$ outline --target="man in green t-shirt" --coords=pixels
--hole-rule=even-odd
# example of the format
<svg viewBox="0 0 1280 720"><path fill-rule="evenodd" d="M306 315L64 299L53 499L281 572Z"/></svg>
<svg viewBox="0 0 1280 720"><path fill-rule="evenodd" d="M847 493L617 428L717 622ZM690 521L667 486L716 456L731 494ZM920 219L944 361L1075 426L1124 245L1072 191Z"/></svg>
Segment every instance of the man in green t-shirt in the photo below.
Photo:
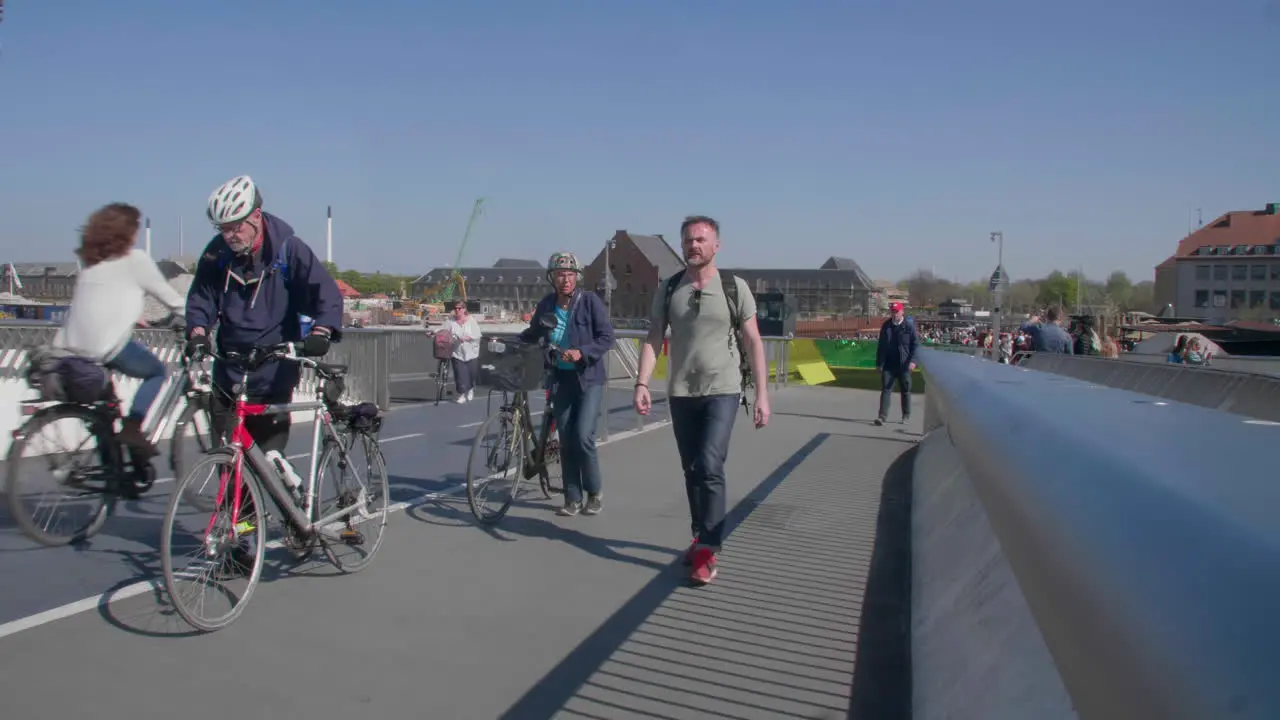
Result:
<svg viewBox="0 0 1280 720"><path fill-rule="evenodd" d="M740 351L748 356L755 390L754 427L763 428L770 418L763 345L756 322L756 305L747 283L734 276L722 275L715 266L715 257L720 247L719 223L708 216L687 217L681 227L681 242L686 268L660 283L654 294L649 334L642 346L633 404L639 414L647 415L652 405L648 386L668 324L671 328L668 369L669 408L684 475L694 540L685 556L694 584L705 585L717 576L716 559L722 540L726 510L724 465L743 389ZM735 322L740 325L742 350L735 339ZM724 281L734 282L735 291L726 292Z"/></svg>

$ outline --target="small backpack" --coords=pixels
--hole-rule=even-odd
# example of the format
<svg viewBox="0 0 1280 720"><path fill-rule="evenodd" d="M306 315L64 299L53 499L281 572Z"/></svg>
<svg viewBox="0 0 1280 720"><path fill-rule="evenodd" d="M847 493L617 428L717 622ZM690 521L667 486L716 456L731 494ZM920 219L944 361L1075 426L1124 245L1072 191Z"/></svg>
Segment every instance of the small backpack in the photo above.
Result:
<svg viewBox="0 0 1280 720"><path fill-rule="evenodd" d="M739 354L739 367L741 378L741 404L747 408L746 389L753 386L750 362L746 352L742 331L742 320L738 312L738 292L737 277L724 270L720 270L719 273L728 306L734 341ZM663 332L669 325L669 313L671 298L686 272L682 269L667 279L664 288L663 317Z"/></svg>

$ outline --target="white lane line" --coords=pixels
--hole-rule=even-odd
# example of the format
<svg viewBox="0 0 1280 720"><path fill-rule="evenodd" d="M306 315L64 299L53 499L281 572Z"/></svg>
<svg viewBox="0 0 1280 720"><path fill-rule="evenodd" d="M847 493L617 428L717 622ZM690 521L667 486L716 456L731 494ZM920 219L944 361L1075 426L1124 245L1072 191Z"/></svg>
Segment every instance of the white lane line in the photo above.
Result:
<svg viewBox="0 0 1280 720"><path fill-rule="evenodd" d="M152 580L141 581L124 587L108 596L98 595L86 598L15 620L0 625L0 639L100 607L108 607L110 603L127 599L158 590L163 591L164 583L162 577ZM388 514L419 506L431 500L453 496L465 492L465 483L444 490L428 492L412 500L388 505ZM641 429L612 434L608 440L599 442L599 446L607 445L665 427L669 424L668 420L650 424ZM281 548L281 540L268 542L267 549ZM423 432L393 438L397 440L422 436ZM382 442L393 441L385 438Z"/></svg>

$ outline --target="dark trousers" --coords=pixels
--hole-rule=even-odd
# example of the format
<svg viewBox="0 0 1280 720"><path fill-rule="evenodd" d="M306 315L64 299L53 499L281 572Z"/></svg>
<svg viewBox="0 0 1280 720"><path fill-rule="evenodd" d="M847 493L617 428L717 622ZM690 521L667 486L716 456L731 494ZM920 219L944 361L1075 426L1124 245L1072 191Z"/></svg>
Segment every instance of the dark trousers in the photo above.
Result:
<svg viewBox="0 0 1280 720"><path fill-rule="evenodd" d="M899 386L901 394L901 406L903 418L909 417L911 413L911 371L903 369L886 369L881 370L882 387L880 401L879 416L882 420L888 418L893 387L896 382Z"/></svg>
<svg viewBox="0 0 1280 720"><path fill-rule="evenodd" d="M291 420L288 414L273 416L262 416L246 418L245 429L264 452L274 450L285 453L289 436ZM224 390L215 386L213 390L210 411L210 424L215 436L215 441L220 445L230 441L227 435L234 422L234 416L232 412L232 400ZM250 403L283 404L292 402L292 392L288 395L265 398L250 398Z"/></svg>
<svg viewBox="0 0 1280 720"><path fill-rule="evenodd" d="M739 406L739 394L698 397L669 397L669 410L683 470L690 513L692 534L700 544L718 548L723 539L726 510L725 481L725 466L731 435Z"/></svg>
<svg viewBox="0 0 1280 720"><path fill-rule="evenodd" d="M456 391L458 395L464 395L474 387L478 374L480 361L478 357L471 360L463 361L456 358L451 358L451 368L454 375Z"/></svg>
<svg viewBox="0 0 1280 720"><path fill-rule="evenodd" d="M560 443L565 502L581 502L584 494L599 494L603 488L596 444L596 429L604 393L604 385L583 386L576 371L556 371L557 379L553 400L553 412Z"/></svg>

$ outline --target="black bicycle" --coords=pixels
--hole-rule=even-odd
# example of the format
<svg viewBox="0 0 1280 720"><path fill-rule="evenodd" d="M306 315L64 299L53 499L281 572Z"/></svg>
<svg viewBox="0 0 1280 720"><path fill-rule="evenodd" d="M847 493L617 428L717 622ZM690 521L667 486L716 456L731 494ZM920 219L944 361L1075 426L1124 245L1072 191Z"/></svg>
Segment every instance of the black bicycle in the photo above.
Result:
<svg viewBox="0 0 1280 720"><path fill-rule="evenodd" d="M14 434L6 459L5 486L9 512L24 535L45 546L60 546L83 542L101 530L119 498L133 501L149 491L156 483L155 457L138 458L118 438L116 425L123 417L122 406L109 375L100 397L80 401L67 398L61 388L59 359L42 348L28 348L30 361L26 374L27 381L41 396L20 402L20 413L28 418ZM184 358L155 403L143 433L154 445L159 441L180 404L187 403L174 422L169 465L178 478L192 455L186 441L188 429L194 432L200 453L215 445L208 413L211 393L208 373L197 363ZM55 496L50 504L38 498L32 511L25 506L37 493L37 471L44 464L53 472ZM69 440L73 448L47 446L41 441L47 433ZM178 335L186 329L172 319L167 322ZM85 462L75 462L78 455L85 454ZM68 467L57 466L69 460Z"/></svg>
<svg viewBox="0 0 1280 720"><path fill-rule="evenodd" d="M561 350L550 341L539 345L508 342L499 344L504 346L490 379L491 391L501 391L502 403L480 426L474 439L467 469L467 497L473 515L483 524L493 524L505 516L518 494L522 483L537 476L544 500L563 492L563 484L556 485L551 474L560 465L560 450L553 413L554 387L547 387L548 370ZM546 394L546 404L538 430L534 430L528 393L543 389ZM494 488L500 493L496 505L491 506L488 501Z"/></svg>

